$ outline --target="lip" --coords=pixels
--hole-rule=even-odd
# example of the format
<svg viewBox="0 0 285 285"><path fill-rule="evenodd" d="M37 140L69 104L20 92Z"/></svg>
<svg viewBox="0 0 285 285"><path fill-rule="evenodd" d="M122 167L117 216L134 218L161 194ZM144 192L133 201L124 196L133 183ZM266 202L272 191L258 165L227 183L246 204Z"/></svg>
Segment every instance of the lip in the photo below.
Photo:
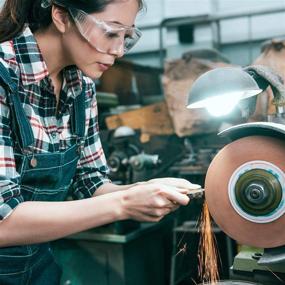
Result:
<svg viewBox="0 0 285 285"><path fill-rule="evenodd" d="M113 64L104 63L100 63L99 61L98 65L101 71L103 72L109 69L112 65Z"/></svg>

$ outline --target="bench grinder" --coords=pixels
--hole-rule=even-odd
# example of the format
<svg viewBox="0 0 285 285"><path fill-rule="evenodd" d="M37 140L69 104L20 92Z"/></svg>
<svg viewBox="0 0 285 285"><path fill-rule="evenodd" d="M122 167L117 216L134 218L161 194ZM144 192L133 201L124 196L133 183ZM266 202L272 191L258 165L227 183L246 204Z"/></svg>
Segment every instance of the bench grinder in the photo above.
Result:
<svg viewBox="0 0 285 285"><path fill-rule="evenodd" d="M254 281L266 285L285 284L285 153L285 125L274 123L259 122L244 124L232 127L224 131L220 135L229 137L232 141L218 153L209 166L205 182L205 195L209 210L213 218L223 231L242 245L248 245L257 249L253 251L242 251L236 256L232 270L232 279Z"/></svg>

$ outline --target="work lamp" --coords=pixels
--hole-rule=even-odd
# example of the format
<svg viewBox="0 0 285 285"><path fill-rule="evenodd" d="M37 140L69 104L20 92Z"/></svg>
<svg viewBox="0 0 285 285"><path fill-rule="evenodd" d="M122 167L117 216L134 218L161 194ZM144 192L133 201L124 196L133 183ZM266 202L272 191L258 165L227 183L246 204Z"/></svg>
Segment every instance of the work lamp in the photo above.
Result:
<svg viewBox="0 0 285 285"><path fill-rule="evenodd" d="M236 67L230 67L218 68L207 72L200 76L194 83L188 96L187 108L206 108L213 116L224 116L230 113L240 101L257 95L264 91L269 85L273 89L274 101L277 111L277 117L282 117L284 113L285 93L285 89L281 78L267 67L263 66L253 66L244 68Z"/></svg>

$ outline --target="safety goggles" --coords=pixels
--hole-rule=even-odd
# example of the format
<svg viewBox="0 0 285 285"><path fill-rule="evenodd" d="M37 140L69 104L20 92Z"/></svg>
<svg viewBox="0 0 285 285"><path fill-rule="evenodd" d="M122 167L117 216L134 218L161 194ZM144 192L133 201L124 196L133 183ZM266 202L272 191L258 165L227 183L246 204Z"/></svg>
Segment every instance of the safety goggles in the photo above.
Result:
<svg viewBox="0 0 285 285"><path fill-rule="evenodd" d="M105 53L110 51L115 52L120 52L124 47L124 53L126 53L137 43L141 36L141 32L137 28L111 22L104 21L99 19L94 16L90 15L79 9L69 8L68 10L76 25L80 33L94 48L100 52Z"/></svg>

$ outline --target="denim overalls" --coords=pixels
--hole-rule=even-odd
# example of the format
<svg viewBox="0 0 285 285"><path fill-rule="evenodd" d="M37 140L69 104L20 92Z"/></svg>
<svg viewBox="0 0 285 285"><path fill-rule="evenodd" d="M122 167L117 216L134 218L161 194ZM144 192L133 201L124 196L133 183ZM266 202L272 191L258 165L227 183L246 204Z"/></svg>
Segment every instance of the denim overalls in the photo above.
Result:
<svg viewBox="0 0 285 285"><path fill-rule="evenodd" d="M71 112L71 122L72 134L76 135L77 139L77 143L62 152L34 154L26 150L28 146L32 146L34 142L34 138L30 124L25 114L17 91L18 87L14 80L12 81L6 68L0 62L0 79L6 85L7 95L9 99L11 111L12 129L15 133L16 137L16 143L19 147L15 149L15 157L17 170L21 177L20 184L21 193L25 201L64 201L67 197L69 188L72 182L84 143L85 121L85 86L80 96L76 97L74 104L73 112ZM39 285L54 285L60 283L61 270L58 265L54 262L52 253L48 243L23 246L17 246L0 248L0 285L26 285L30 284Z"/></svg>

